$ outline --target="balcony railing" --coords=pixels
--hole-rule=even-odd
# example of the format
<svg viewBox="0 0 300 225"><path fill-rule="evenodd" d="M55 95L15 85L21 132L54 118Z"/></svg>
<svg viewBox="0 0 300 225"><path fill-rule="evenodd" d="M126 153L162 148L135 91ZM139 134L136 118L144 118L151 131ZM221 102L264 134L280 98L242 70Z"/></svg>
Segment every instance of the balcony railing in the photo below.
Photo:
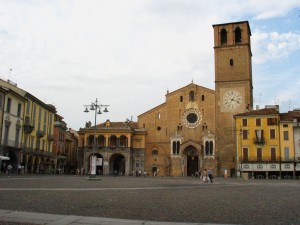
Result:
<svg viewBox="0 0 300 225"><path fill-rule="evenodd" d="M48 141L53 141L54 140L54 136L50 134L48 134L47 139L48 137Z"/></svg>
<svg viewBox="0 0 300 225"><path fill-rule="evenodd" d="M265 139L263 138L253 138L253 142L254 144L258 144L262 145L265 144Z"/></svg>
<svg viewBox="0 0 300 225"><path fill-rule="evenodd" d="M45 132L41 130L37 130L37 134L36 132L37 138L41 138L44 137L45 133Z"/></svg>
<svg viewBox="0 0 300 225"><path fill-rule="evenodd" d="M265 156L261 158L255 157L246 157L248 158L243 157L239 157L239 161L242 162L249 162L249 163L253 162L257 163L255 162L294 162L295 160L296 159L289 157L291 158L281 157L280 156L274 157L269 156Z"/></svg>
<svg viewBox="0 0 300 225"><path fill-rule="evenodd" d="M23 125L24 131L24 132L28 134L32 133L32 132L34 128L35 127L27 124L25 124Z"/></svg>

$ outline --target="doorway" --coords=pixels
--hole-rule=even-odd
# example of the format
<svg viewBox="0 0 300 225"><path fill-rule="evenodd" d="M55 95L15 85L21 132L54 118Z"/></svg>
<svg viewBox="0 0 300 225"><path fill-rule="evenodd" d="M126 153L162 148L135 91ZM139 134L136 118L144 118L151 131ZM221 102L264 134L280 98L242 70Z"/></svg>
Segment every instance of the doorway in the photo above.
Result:
<svg viewBox="0 0 300 225"><path fill-rule="evenodd" d="M124 156L120 154L115 154L111 157L110 162L110 174L113 175L124 175L125 173L125 163L126 161Z"/></svg>
<svg viewBox="0 0 300 225"><path fill-rule="evenodd" d="M198 170L199 172L199 155L197 149L193 146L190 145L185 149L184 154L186 157L186 165L185 172L186 176L195 176L195 174Z"/></svg>
<svg viewBox="0 0 300 225"><path fill-rule="evenodd" d="M195 176L195 172L199 170L198 165L198 160L199 162L198 156L194 157L196 156L187 156L187 176Z"/></svg>

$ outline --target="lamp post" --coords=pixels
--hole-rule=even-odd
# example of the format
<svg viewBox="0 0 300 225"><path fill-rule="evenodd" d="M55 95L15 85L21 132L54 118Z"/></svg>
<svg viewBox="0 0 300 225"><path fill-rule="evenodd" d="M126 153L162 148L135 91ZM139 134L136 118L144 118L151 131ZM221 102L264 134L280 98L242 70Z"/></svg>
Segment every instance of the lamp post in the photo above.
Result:
<svg viewBox="0 0 300 225"><path fill-rule="evenodd" d="M96 132L97 118L97 114L102 114L101 109L101 108L105 107L106 108L102 111L104 112L108 112L107 107L110 105L105 105L99 104L97 98L96 98L95 102L92 102L92 103L88 105L84 105L85 109L84 112L89 113L88 106L91 111L95 111L94 126L94 138L92 151L92 155L90 158L90 175L91 177L95 177L96 175L96 157L95 153L96 149Z"/></svg>

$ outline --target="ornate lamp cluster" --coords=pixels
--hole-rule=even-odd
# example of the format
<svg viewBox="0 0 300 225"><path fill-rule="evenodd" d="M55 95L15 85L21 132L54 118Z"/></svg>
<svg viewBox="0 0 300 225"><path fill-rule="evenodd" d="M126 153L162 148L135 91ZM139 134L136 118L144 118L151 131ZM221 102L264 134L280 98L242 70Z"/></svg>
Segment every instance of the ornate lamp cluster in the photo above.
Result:
<svg viewBox="0 0 300 225"><path fill-rule="evenodd" d="M99 104L97 98L96 98L95 102L93 102L89 105L84 105L85 109L84 112L88 113L90 111L95 111L94 126L94 135L93 150L92 157L97 157L93 154L95 153L96 145L96 132L97 118L97 114L102 114L101 108L105 107L103 111L104 113L108 112L108 111L107 107L110 105L107 105ZM89 172L91 173L89 174L94 175L96 174L92 174L92 171ZM95 163L95 160L92 162ZM89 111L88 109L89 107ZM95 165L94 166L95 168Z"/></svg>

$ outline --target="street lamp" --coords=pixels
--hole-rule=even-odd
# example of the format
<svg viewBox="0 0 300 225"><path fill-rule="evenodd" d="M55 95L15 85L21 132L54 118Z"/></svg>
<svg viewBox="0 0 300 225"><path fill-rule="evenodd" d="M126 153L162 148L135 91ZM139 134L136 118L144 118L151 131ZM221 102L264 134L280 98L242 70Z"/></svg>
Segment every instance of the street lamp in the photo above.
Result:
<svg viewBox="0 0 300 225"><path fill-rule="evenodd" d="M96 98L95 102L93 102L89 105L84 105L85 109L84 112L88 113L90 109L91 111L95 111L94 126L94 139L92 151L92 155L90 158L90 175L91 177L95 177L96 173L96 157L95 153L96 147L96 132L97 118L97 114L102 114L101 109L101 108L105 107L106 108L102 111L104 112L108 112L107 107L110 105L105 105L99 104L97 98ZM89 108L89 110L87 109Z"/></svg>

